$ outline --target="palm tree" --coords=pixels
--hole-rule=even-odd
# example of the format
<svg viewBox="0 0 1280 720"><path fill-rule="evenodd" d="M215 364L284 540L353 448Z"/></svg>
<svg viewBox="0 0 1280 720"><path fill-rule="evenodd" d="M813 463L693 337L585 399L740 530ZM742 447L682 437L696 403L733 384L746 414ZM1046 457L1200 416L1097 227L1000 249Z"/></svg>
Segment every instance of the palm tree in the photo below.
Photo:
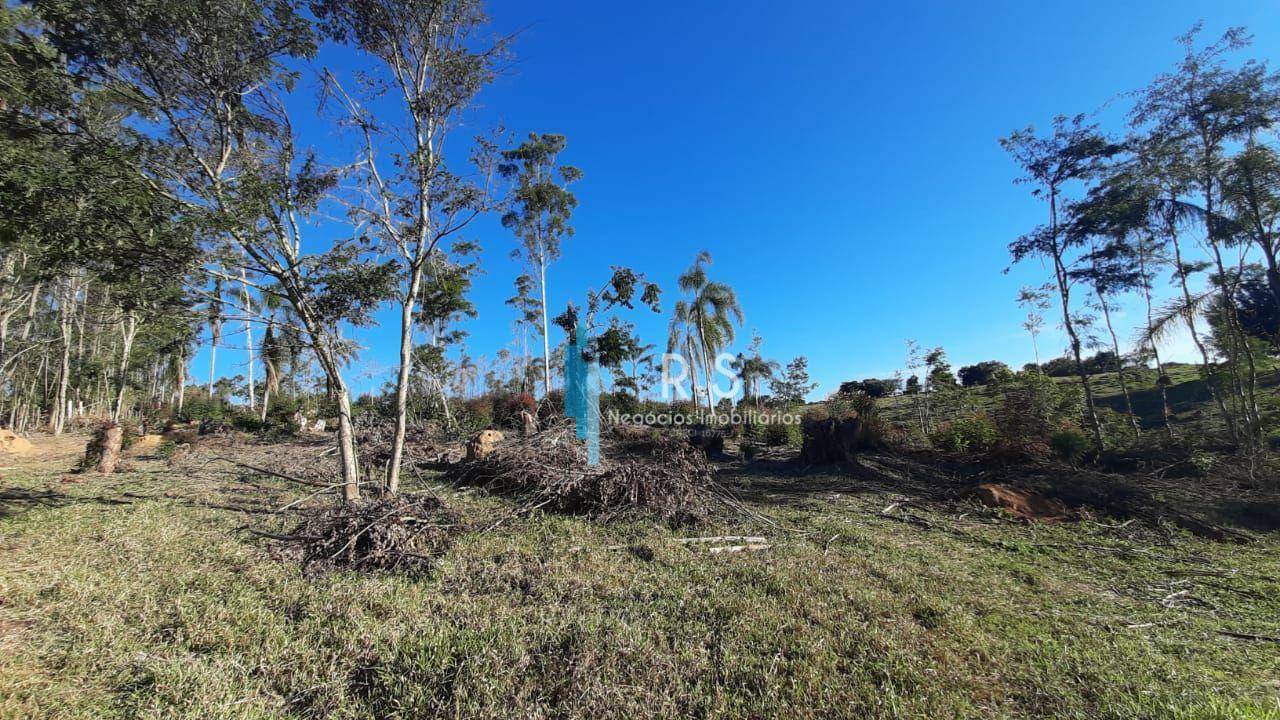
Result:
<svg viewBox="0 0 1280 720"><path fill-rule="evenodd" d="M705 267L713 262L708 251L701 251L687 271L678 278L678 287L690 297L677 302L669 329L668 352L681 348L693 367L692 380L696 397L697 391L697 368L701 367L705 383L704 387L708 410L714 412L714 402L712 396L713 372L716 355L735 339L735 325L741 325L745 320L735 292L728 284L709 280Z"/></svg>
<svg viewBox="0 0 1280 720"><path fill-rule="evenodd" d="M762 381L772 380L781 369L780 363L774 360L767 360L758 354L747 356L740 353L731 366L738 374L743 383L744 398L753 401L758 409L760 394L759 390Z"/></svg>
<svg viewBox="0 0 1280 720"><path fill-rule="evenodd" d="M469 393L470 388L476 381L480 373L480 368L470 356L464 353L455 365L455 390L459 395L466 397Z"/></svg>

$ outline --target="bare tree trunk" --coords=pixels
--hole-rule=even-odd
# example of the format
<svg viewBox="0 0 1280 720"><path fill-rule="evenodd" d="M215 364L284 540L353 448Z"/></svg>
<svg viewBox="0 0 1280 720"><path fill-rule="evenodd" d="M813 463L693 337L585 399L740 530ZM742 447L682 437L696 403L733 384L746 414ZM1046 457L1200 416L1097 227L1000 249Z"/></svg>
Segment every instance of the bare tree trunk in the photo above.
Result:
<svg viewBox="0 0 1280 720"><path fill-rule="evenodd" d="M73 319L72 317L75 290L72 279L68 278L61 303L60 322L62 341L62 351L60 362L58 385L51 421L53 435L58 436L64 431L66 417L67 391L69 385Z"/></svg>
<svg viewBox="0 0 1280 720"><path fill-rule="evenodd" d="M248 357L247 375L248 395L250 410L256 410L256 397L254 367L255 362L254 353L254 347L251 318L252 312L252 302L247 281L247 273L243 264L240 269L240 274L243 306L242 310L245 314L244 327Z"/></svg>
<svg viewBox="0 0 1280 720"><path fill-rule="evenodd" d="M176 381L177 385L176 398L176 412L181 413L183 409L185 397L185 393L187 362L184 349L179 355Z"/></svg>
<svg viewBox="0 0 1280 720"><path fill-rule="evenodd" d="M1141 429L1133 408L1131 396L1125 376L1123 359L1118 341L1111 319L1109 307L1104 295L1099 289L1095 287L1095 293L1103 312L1104 320L1112 341L1113 350L1116 360L1116 369L1126 409L1132 429L1136 438L1141 436Z"/></svg>
<svg viewBox="0 0 1280 720"><path fill-rule="evenodd" d="M1151 279L1147 269L1146 247L1140 247L1138 258L1146 309L1148 336L1157 371L1157 384L1161 397L1163 418L1167 435L1170 439L1174 438L1172 415L1167 393L1168 379L1165 373L1156 340L1151 333L1154 323L1154 314L1151 290Z"/></svg>
<svg viewBox="0 0 1280 720"><path fill-rule="evenodd" d="M549 326L547 304L546 281L546 266L545 257L539 256L539 264L540 280L539 284L541 300L542 330L543 341L544 397L550 393L551 385L549 334Z"/></svg>
<svg viewBox="0 0 1280 720"><path fill-rule="evenodd" d="M111 419L116 422L120 421L123 412L127 386L127 373L129 361L137 329L137 316L130 312L125 314L122 320L121 330L122 346L116 399Z"/></svg>
<svg viewBox="0 0 1280 720"><path fill-rule="evenodd" d="M213 400L215 378L216 356L218 341L215 335L211 340L209 377L207 391L210 399Z"/></svg>
<svg viewBox="0 0 1280 720"><path fill-rule="evenodd" d="M1056 204L1056 192L1050 192L1050 203L1052 247L1056 281L1058 287L1064 328L1067 332L1077 371L1085 394L1087 415L1099 451L1105 450L1105 442L1100 421L1097 413L1092 386L1082 360L1082 344L1076 332L1070 309L1070 283L1062 255L1063 251L1059 244Z"/></svg>
<svg viewBox="0 0 1280 720"><path fill-rule="evenodd" d="M407 428L407 408L410 373L412 369L413 329L415 302L419 292L424 268L422 258L416 258L410 269L410 280L407 294L402 303L400 349L400 360L396 388L396 419L392 445L392 455L386 470L386 491L394 496L398 491L401 465Z"/></svg>

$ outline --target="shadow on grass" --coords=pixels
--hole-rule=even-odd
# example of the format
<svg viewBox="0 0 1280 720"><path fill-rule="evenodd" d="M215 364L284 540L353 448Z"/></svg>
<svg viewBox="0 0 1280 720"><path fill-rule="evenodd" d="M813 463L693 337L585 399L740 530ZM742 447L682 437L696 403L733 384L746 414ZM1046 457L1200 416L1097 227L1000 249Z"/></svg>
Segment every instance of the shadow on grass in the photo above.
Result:
<svg viewBox="0 0 1280 720"><path fill-rule="evenodd" d="M132 500L101 497L74 496L50 490L38 490L30 488L11 487L9 488L0 488L0 519L8 519L38 508L57 508L76 504L125 505L131 504Z"/></svg>
<svg viewBox="0 0 1280 720"><path fill-rule="evenodd" d="M1275 492L1258 492L1242 497L1238 488L1197 478L1155 478L1142 474L1120 474L1053 463L1030 465L997 465L977 458L925 452L897 454L867 453L848 464L806 468L794 462L759 462L721 470L720 482L741 500L763 506L798 506L840 495L867 495L908 496L913 504L951 513L982 483L997 483L1028 490L1090 513L1123 521L1136 519L1155 527L1169 522L1202 537L1233 542L1249 540L1240 530L1260 534L1280 532L1280 499Z"/></svg>

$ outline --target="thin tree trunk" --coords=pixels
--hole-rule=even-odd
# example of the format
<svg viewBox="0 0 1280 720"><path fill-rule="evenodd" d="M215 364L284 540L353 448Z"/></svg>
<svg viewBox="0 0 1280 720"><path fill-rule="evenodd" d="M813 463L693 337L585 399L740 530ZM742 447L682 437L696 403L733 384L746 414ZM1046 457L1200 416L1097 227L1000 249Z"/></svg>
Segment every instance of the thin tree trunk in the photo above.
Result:
<svg viewBox="0 0 1280 720"><path fill-rule="evenodd" d="M1126 409L1132 429L1136 438L1141 436L1141 429L1136 415L1134 411L1131 396L1125 376L1123 359L1117 337L1111 319L1109 307L1104 295L1099 289L1095 287L1095 293L1103 312L1104 320L1111 338L1113 350L1116 360L1116 369Z"/></svg>
<svg viewBox="0 0 1280 720"><path fill-rule="evenodd" d="M53 436L61 435L65 427L66 416L67 392L69 384L72 341L73 313L75 288L72 280L68 278L61 304L60 321L60 326L62 338L62 351L60 362L58 385L54 407L54 414L51 420Z"/></svg>
<svg viewBox="0 0 1280 720"><path fill-rule="evenodd" d="M550 392L551 386L549 335L549 329L546 286L546 267L545 256L540 255L539 259L541 310L542 319L544 382L544 396Z"/></svg>
<svg viewBox="0 0 1280 720"><path fill-rule="evenodd" d="M1200 336L1195 319L1192 296L1182 256L1179 239L1172 220L1168 218L1167 223L1172 245L1174 249L1176 274L1179 279L1186 311L1184 319L1188 326L1189 332L1202 360L1202 375L1208 390L1233 440L1238 440L1238 430L1234 418L1227 408L1216 381L1210 356L1206 346Z"/></svg>
<svg viewBox="0 0 1280 720"><path fill-rule="evenodd" d="M424 266L421 258L416 258L410 270L410 279L408 292L402 303L400 335L400 360L396 388L396 416L392 447L392 455L386 470L386 489L389 494L397 494L399 487L400 469L407 430L407 409L409 382L412 365L413 333L413 316L416 298L419 292Z"/></svg>
<svg viewBox="0 0 1280 720"><path fill-rule="evenodd" d="M115 404L112 416L112 421L119 422L122 416L127 387L127 373L129 360L137 330L137 317L132 313L126 313L122 321L121 331L122 343L121 357L119 369L118 386Z"/></svg>
<svg viewBox="0 0 1280 720"><path fill-rule="evenodd" d="M244 327L248 357L247 377L248 383L248 395L250 410L256 410L256 397L254 367L255 362L254 353L254 347L251 318L252 310L251 298L247 282L247 273L242 264L240 270L243 310L245 314Z"/></svg>
<svg viewBox="0 0 1280 720"><path fill-rule="evenodd" d="M1098 451L1105 451L1105 442L1100 421L1097 413L1092 386L1082 360L1082 345L1076 332L1070 311L1070 287L1067 271L1062 258L1062 251L1058 241L1058 228L1056 204L1056 190L1050 193L1050 215L1053 258L1055 269L1055 275L1060 297L1064 328L1068 335L1078 375L1081 381L1086 400L1087 417L1091 425Z"/></svg>
<svg viewBox="0 0 1280 720"><path fill-rule="evenodd" d="M1151 278L1148 272L1146 258L1146 248L1140 246L1139 258L1139 269L1142 279L1142 286L1146 305L1147 333L1157 370L1157 384L1161 397L1163 418L1165 425L1166 433L1170 439L1174 438L1171 408L1169 404L1167 388L1168 383L1156 341L1151 332L1154 324L1154 314L1151 290Z"/></svg>

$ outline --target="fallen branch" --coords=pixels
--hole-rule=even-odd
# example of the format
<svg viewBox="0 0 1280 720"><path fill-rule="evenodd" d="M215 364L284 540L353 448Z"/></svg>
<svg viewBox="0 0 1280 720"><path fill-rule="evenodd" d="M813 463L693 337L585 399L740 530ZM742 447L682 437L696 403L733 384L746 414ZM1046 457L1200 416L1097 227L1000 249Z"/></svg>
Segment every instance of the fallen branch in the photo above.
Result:
<svg viewBox="0 0 1280 720"><path fill-rule="evenodd" d="M1218 634L1239 639L1270 642L1280 643L1280 637L1261 635L1224 630L1215 630Z"/></svg>
<svg viewBox="0 0 1280 720"><path fill-rule="evenodd" d="M745 544L747 545L724 546L712 547L708 550L712 554L745 552L752 551L759 551L768 549L773 546L767 544Z"/></svg>
<svg viewBox="0 0 1280 720"><path fill-rule="evenodd" d="M678 543L693 544L723 542L743 542L751 544L757 544L764 543L766 538L759 536L739 536L728 535L722 536L684 538L675 539L674 542Z"/></svg>

